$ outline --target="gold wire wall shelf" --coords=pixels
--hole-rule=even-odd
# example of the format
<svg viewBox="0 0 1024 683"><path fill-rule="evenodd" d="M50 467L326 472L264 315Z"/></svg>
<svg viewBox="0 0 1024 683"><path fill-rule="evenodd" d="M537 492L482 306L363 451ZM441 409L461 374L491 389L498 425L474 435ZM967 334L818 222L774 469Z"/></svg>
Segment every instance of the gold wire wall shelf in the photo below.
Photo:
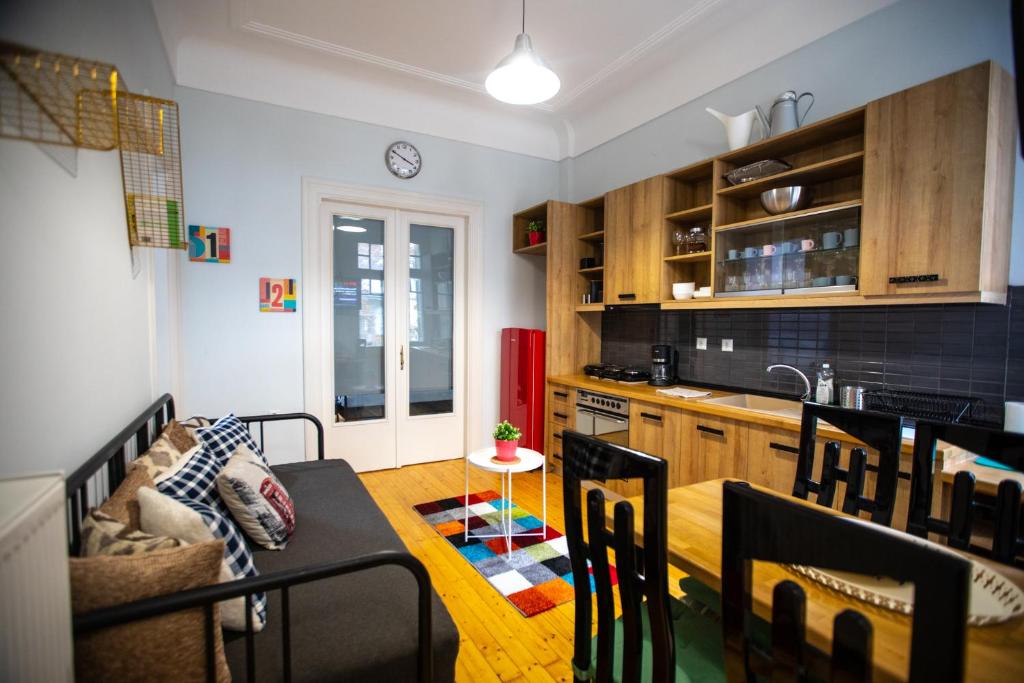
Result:
<svg viewBox="0 0 1024 683"><path fill-rule="evenodd" d="M178 105L173 101L130 93L113 65L45 51L0 41L0 136L46 144L52 144L99 150L119 150L130 244L140 246L185 249L187 245L184 224Z"/></svg>
<svg viewBox="0 0 1024 683"><path fill-rule="evenodd" d="M34 49L7 42L0 42L0 136L36 142L110 151L117 146L116 119L117 95L127 91L114 65Z"/></svg>
<svg viewBox="0 0 1024 683"><path fill-rule="evenodd" d="M184 250L187 246L184 223L178 106L174 101L122 92L117 99L117 117L122 175L130 243L134 246L159 247Z"/></svg>

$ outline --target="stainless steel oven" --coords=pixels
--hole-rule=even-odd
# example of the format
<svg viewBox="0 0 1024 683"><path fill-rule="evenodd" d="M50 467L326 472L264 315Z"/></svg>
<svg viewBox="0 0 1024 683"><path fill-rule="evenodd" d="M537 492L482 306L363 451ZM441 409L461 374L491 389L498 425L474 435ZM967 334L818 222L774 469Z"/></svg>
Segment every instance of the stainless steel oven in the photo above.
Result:
<svg viewBox="0 0 1024 683"><path fill-rule="evenodd" d="M579 433L628 447L629 412L629 399L580 389L577 392L575 430Z"/></svg>

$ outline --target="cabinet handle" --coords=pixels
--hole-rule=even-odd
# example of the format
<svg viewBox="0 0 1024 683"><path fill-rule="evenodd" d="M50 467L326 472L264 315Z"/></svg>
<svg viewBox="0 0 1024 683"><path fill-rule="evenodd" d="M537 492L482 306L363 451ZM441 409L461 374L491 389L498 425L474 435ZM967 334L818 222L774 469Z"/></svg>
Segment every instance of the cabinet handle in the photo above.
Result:
<svg viewBox="0 0 1024 683"><path fill-rule="evenodd" d="M719 429L710 427L700 424L698 424L696 428L699 431L718 436L723 437L725 436L724 430Z"/></svg>
<svg viewBox="0 0 1024 683"><path fill-rule="evenodd" d="M563 438L561 433L555 433L551 436L556 439L561 441L562 439Z"/></svg>
<svg viewBox="0 0 1024 683"><path fill-rule="evenodd" d="M568 398L568 394L565 392L554 391L553 394L556 397L566 399Z"/></svg>
<svg viewBox="0 0 1024 683"><path fill-rule="evenodd" d="M557 418L563 419L567 419L569 417L565 414L557 412L553 412L553 416Z"/></svg>
<svg viewBox="0 0 1024 683"><path fill-rule="evenodd" d="M770 442L768 446L772 449L794 454L799 454L799 448L778 443L774 442Z"/></svg>
<svg viewBox="0 0 1024 683"><path fill-rule="evenodd" d="M563 458L561 454L557 452L556 451L553 455L554 459L561 461Z"/></svg>
<svg viewBox="0 0 1024 683"><path fill-rule="evenodd" d="M889 277L889 284L903 284L923 282L937 282L939 279L939 274L935 273L931 274L893 276Z"/></svg>
<svg viewBox="0 0 1024 683"><path fill-rule="evenodd" d="M635 293L619 293L618 298L622 300L633 300L637 297Z"/></svg>
<svg viewBox="0 0 1024 683"><path fill-rule="evenodd" d="M641 412L640 415L641 418L650 420L658 422L662 422L662 417L658 415L653 414L644 412Z"/></svg>

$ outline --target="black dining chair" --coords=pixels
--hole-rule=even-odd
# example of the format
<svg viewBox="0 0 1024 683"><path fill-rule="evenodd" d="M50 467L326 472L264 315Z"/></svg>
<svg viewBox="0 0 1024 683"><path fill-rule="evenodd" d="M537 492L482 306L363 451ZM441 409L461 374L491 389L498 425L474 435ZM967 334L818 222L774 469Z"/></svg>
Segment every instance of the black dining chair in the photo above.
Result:
<svg viewBox="0 0 1024 683"><path fill-rule="evenodd" d="M888 526L892 523L899 477L909 478L909 474L901 474L899 469L902 440L903 420L901 416L862 410L856 410L805 401L803 407L797 467L792 496L807 500L810 493L817 494L816 502L826 507L833 507L837 482L842 481L846 486L841 508L843 512L856 516L861 511L869 512L871 521ZM878 452L878 464L870 464L864 447L851 448L848 465L845 469L840 466L841 449L839 441L827 441L823 449L820 482L813 479L819 420L823 420L833 427L861 441ZM869 499L863 495L867 471L876 474L874 493Z"/></svg>
<svg viewBox="0 0 1024 683"><path fill-rule="evenodd" d="M668 466L666 460L568 430L563 432L563 497L567 541L575 594L575 621L573 667L575 681L621 682L691 680L724 680L719 626L671 599L668 590L667 527ZM625 500L615 503L613 529L609 532L605 519L605 495L597 488L587 491L585 540L581 486L586 481L604 482L610 479L642 480L643 493L642 550L636 544L633 506ZM614 591L609 550L614 551L622 617L615 619ZM592 642L591 567L597 606L597 628L596 648ZM686 656L680 659L678 649L686 646Z"/></svg>
<svg viewBox="0 0 1024 683"><path fill-rule="evenodd" d="M916 424L910 503L907 532L926 538L929 532L941 535L951 547L970 551L1007 564L1024 565L1020 556L1024 551L1024 540L1021 536L1022 488L1018 480L1006 479L999 483L994 497L976 492L976 477L969 471L960 471L954 476L948 520L931 516L935 483L934 460L937 442L942 441L1018 471L1024 470L1024 434L960 424L947 424L922 421ZM990 518L991 542L980 544L973 541L979 516Z"/></svg>
<svg viewBox="0 0 1024 683"><path fill-rule="evenodd" d="M754 681L760 676L776 681L830 680L870 681L872 673L872 628L867 618L850 608L835 617L831 656L820 653L805 642L805 593L796 582L784 580L773 588L770 644L758 643L752 632L755 620L752 611L752 561L800 565L886 577L914 584L914 608L910 648L910 682L938 683L963 680L970 562L938 546L923 544L907 535L864 521L829 513L790 499L757 490L742 482L724 482L723 497L722 556L722 596L726 670L728 681Z"/></svg>

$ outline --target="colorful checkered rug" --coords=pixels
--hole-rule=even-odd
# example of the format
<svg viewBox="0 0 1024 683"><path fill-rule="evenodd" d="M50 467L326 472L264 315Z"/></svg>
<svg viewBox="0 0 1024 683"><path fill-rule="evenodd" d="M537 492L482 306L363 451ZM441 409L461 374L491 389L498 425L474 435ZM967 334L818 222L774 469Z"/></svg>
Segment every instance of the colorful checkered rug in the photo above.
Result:
<svg viewBox="0 0 1024 683"><path fill-rule="evenodd" d="M527 618L574 599L573 581L566 540L562 533L548 526L546 539L541 536L513 536L511 557L507 556L505 538L474 539L472 534L501 534L500 515L507 504L494 490L469 495L469 541L464 540L465 520L464 496L443 499L414 506L418 513L487 579L489 583ZM511 510L513 533L540 532L544 526L542 520L514 504ZM611 571L613 583L616 579L614 566ZM593 577L590 585L593 592Z"/></svg>

